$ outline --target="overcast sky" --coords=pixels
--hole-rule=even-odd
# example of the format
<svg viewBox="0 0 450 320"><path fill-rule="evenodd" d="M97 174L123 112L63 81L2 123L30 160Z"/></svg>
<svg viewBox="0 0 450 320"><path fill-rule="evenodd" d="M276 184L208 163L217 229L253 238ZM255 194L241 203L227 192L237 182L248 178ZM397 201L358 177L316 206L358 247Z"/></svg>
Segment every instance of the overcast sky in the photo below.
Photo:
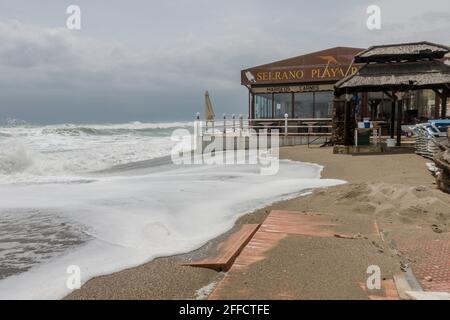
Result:
<svg viewBox="0 0 450 320"><path fill-rule="evenodd" d="M450 0L384 0L376 1L354 0L345 1L259 0L167 0L163 1L143 0L128 1L108 0L0 0L0 122L7 118L21 119L33 123L153 121L191 120L196 112L203 110L203 91L209 90L217 114L247 113L247 90L240 85L240 70L252 66L336 46L365 47L376 44L424 40L450 45ZM72 32L66 28L66 9L71 3L81 7L82 30ZM370 31L366 28L366 9L372 3L381 7L382 30Z"/></svg>

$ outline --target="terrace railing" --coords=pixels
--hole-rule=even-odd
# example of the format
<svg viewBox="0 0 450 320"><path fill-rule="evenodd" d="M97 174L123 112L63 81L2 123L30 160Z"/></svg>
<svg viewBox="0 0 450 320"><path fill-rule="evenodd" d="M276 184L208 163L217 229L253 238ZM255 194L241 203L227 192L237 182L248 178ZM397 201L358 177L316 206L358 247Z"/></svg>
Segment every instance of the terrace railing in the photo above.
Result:
<svg viewBox="0 0 450 320"><path fill-rule="evenodd" d="M332 133L332 118L289 118L287 114L282 118L252 119L246 119L240 114L237 118L234 114L229 118L224 114L221 119L217 119L210 121L201 121L199 115L197 115L197 122L198 126L197 131L197 135L247 135L258 134L263 131L269 134L277 129L280 136L297 136L320 137L331 137Z"/></svg>

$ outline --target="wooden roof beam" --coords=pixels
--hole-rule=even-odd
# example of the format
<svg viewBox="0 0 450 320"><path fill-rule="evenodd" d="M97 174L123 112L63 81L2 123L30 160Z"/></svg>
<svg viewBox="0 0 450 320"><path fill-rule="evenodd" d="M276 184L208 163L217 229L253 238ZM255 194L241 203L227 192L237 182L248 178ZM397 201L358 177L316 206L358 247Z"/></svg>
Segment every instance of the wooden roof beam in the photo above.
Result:
<svg viewBox="0 0 450 320"><path fill-rule="evenodd" d="M432 89L440 99L442 99L444 95L444 91L443 93L444 89L441 93L439 90L440 89Z"/></svg>
<svg viewBox="0 0 450 320"><path fill-rule="evenodd" d="M385 90L381 91L390 98L390 99L395 101L396 99L397 101L397 96L396 98L394 91L392 94Z"/></svg>

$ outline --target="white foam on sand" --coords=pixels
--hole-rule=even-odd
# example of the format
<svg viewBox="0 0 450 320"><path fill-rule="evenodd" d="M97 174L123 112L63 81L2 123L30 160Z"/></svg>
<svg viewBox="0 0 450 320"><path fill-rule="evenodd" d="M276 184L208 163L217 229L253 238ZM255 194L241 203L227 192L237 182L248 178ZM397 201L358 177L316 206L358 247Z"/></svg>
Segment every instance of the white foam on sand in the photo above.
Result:
<svg viewBox="0 0 450 320"><path fill-rule="evenodd" d="M65 285L69 276L66 269L73 264L81 267L81 283L85 282L95 276L107 274L150 261L154 258L188 252L200 247L208 241L230 229L242 214L284 198L289 198L313 188L327 187L344 183L338 180L320 179L322 166L291 161L281 161L278 174L270 176L261 175L259 165L226 165L178 166L168 165L139 170L132 174L128 172L111 173L93 177L90 183L65 183L0 185L0 214L7 211L10 216L16 211L33 210L45 213L57 212L59 218L83 226L83 232L89 233L90 239L79 246L73 247L46 262L37 264L26 272L0 280L0 299L60 299L72 291Z"/></svg>

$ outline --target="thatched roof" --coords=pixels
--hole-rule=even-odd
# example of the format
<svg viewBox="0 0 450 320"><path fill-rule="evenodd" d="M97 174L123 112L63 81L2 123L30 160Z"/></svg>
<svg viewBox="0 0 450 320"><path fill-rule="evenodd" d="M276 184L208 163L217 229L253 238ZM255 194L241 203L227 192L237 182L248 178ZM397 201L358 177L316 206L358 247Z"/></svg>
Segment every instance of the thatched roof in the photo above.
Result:
<svg viewBox="0 0 450 320"><path fill-rule="evenodd" d="M399 61L406 60L435 59L440 59L450 52L450 48L447 46L426 42L418 42L414 43L408 43L388 45L373 46L368 49L363 51L355 56L355 63L372 62Z"/></svg>
<svg viewBox="0 0 450 320"><path fill-rule="evenodd" d="M392 63L366 64L356 74L347 77L336 83L335 88L337 94L341 94L348 90L351 92L360 91L368 91L397 90L401 91L411 89L436 88L450 87L450 66L438 60L433 61L420 61L414 62Z"/></svg>

